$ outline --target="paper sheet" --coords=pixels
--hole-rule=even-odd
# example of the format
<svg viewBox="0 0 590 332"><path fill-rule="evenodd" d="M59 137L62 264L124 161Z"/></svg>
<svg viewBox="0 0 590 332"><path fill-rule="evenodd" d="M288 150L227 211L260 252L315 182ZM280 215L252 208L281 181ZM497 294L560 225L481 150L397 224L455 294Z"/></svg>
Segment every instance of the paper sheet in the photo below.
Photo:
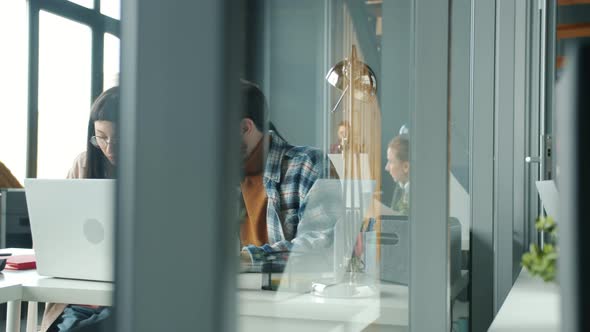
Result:
<svg viewBox="0 0 590 332"><path fill-rule="evenodd" d="M542 204L548 216L552 217L557 221L559 217L559 197L557 189L554 180L547 180L545 181L536 181L536 185L539 195Z"/></svg>
<svg viewBox="0 0 590 332"><path fill-rule="evenodd" d="M378 208L378 215L387 215L385 216L401 215L400 213L395 211L388 206L384 205L384 204L376 199L374 199L373 202L374 206Z"/></svg>
<svg viewBox="0 0 590 332"><path fill-rule="evenodd" d="M360 158L360 170L352 169L355 171L360 171L359 173L360 179L366 180L371 179L369 158L367 153L362 153L357 156ZM345 172L345 166L343 156L342 154L327 154L334 167L340 179L346 179ZM353 164L353 167L356 167L356 164Z"/></svg>

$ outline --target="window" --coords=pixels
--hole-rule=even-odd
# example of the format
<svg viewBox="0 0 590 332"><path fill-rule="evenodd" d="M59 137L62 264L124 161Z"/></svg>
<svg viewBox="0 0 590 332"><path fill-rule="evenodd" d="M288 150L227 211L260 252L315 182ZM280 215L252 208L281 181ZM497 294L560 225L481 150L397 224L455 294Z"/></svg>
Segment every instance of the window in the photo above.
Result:
<svg viewBox="0 0 590 332"><path fill-rule="evenodd" d="M6 165L20 182L25 178L26 168L27 118L27 9L27 2L23 1L0 1L0 43L2 49L0 55L0 161Z"/></svg>
<svg viewBox="0 0 590 332"><path fill-rule="evenodd" d="M85 7L90 9L94 8L94 0L68 0L68 1Z"/></svg>
<svg viewBox="0 0 590 332"><path fill-rule="evenodd" d="M119 21L101 13L96 0L77 1L57 0L49 2L38 0L29 0L30 37L29 69L30 88L28 98L28 116L27 135L23 141L28 142L26 153L27 177L64 178L75 157L86 149L86 129L91 103L104 89L118 84L119 58ZM114 13L118 11L119 6L112 1L104 8Z"/></svg>
<svg viewBox="0 0 590 332"><path fill-rule="evenodd" d="M119 81L120 62L120 39L108 33L104 35L104 58L103 71L104 77L103 86L103 90L105 90L116 85L118 85Z"/></svg>
<svg viewBox="0 0 590 332"><path fill-rule="evenodd" d="M120 19L120 0L101 0L101 8L100 10L102 14L106 15L115 19Z"/></svg>
<svg viewBox="0 0 590 332"><path fill-rule="evenodd" d="M62 17L41 10L39 17L40 21L39 48L39 115L38 156L38 177L47 178L64 178L73 161L78 154L85 150L86 132L91 96L91 31L89 27Z"/></svg>

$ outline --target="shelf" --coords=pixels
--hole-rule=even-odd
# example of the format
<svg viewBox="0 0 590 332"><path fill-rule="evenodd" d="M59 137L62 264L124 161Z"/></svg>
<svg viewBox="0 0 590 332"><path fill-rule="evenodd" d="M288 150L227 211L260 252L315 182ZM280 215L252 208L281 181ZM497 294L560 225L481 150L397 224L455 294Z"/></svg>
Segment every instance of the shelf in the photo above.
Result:
<svg viewBox="0 0 590 332"><path fill-rule="evenodd" d="M590 0L558 0L558 5L564 6L571 5L590 4Z"/></svg>
<svg viewBox="0 0 590 332"><path fill-rule="evenodd" d="M531 331L556 332L561 331L560 327L560 291L557 284L544 282L539 278L531 277L526 270L522 270L513 286L493 321L488 331L489 332Z"/></svg>
<svg viewBox="0 0 590 332"><path fill-rule="evenodd" d="M575 24L558 24L557 29L557 38L560 39L576 38L585 37L590 37L590 23L577 23Z"/></svg>

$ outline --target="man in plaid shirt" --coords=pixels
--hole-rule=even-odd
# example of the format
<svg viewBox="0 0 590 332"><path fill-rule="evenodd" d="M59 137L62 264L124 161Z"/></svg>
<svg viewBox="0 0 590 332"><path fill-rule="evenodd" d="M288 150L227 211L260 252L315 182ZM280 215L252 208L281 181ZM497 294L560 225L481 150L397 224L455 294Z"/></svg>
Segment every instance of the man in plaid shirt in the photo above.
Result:
<svg viewBox="0 0 590 332"><path fill-rule="evenodd" d="M243 81L242 88L244 115L240 124L244 165L244 177L241 182L241 213L240 240L242 247L241 262L251 264L251 269L258 270L267 257L286 258L286 254L295 247L297 251L319 248L325 248L331 245L333 240L333 231L335 222L333 204L318 204L317 200L310 202L310 191L318 179L325 177L328 163L326 156L319 150L309 147L289 145L278 133L272 124L269 124L270 130L266 130L266 102L263 94L256 85ZM321 202L336 202L328 195L322 195Z"/></svg>

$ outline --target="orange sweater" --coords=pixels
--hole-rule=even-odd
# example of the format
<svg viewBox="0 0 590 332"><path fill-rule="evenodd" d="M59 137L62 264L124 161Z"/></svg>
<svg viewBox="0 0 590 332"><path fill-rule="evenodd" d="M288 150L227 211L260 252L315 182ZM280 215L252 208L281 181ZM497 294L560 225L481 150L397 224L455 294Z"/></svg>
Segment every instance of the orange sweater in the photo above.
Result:
<svg viewBox="0 0 590 332"><path fill-rule="evenodd" d="M246 214L240 228L240 238L242 246L251 245L262 246L263 244L268 243L268 239L266 223L267 199L266 192L263 183L264 144L261 143L265 140L261 140L246 161L244 167L245 176L241 184L241 188Z"/></svg>

